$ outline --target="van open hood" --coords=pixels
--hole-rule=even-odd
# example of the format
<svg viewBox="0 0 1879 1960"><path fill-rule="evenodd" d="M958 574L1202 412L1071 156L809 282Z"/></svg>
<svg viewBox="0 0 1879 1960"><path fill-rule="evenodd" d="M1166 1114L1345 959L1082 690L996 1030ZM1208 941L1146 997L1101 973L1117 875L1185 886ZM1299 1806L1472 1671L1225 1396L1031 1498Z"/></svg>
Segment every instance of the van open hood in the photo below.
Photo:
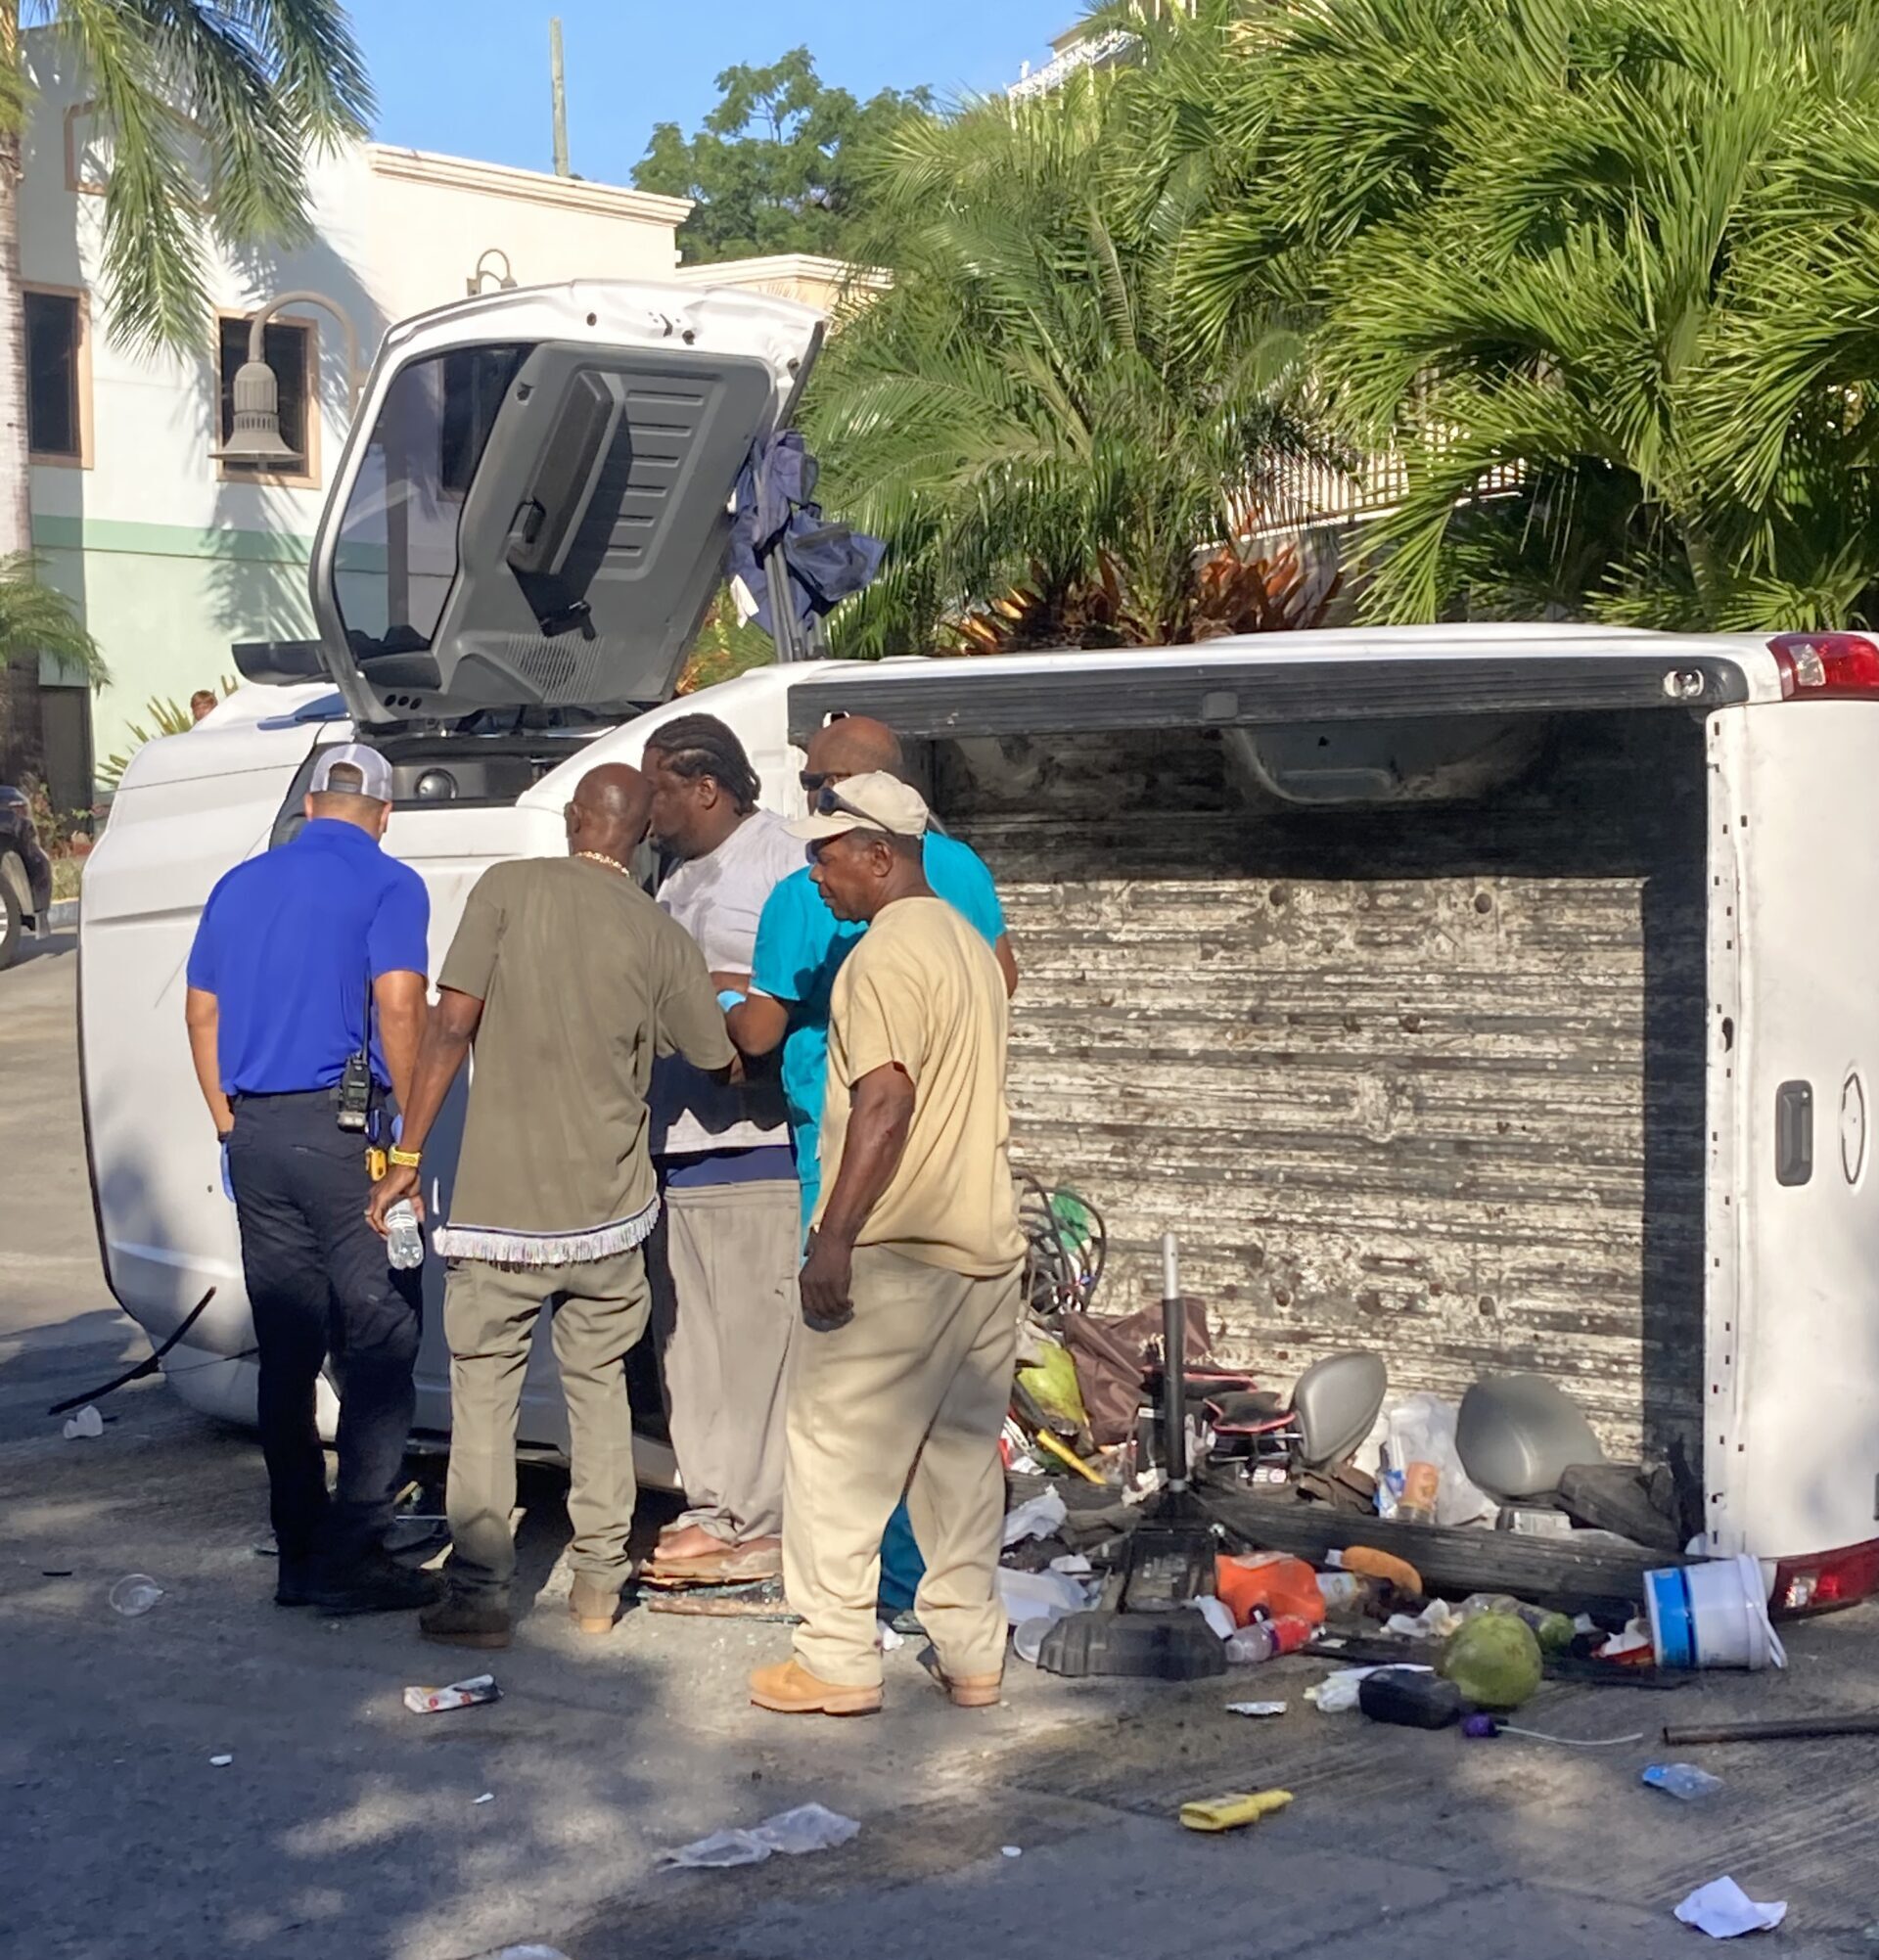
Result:
<svg viewBox="0 0 1879 1960"><path fill-rule="evenodd" d="M722 575L732 488L752 446L787 419L820 343L824 316L795 302L744 292L594 281L501 293L430 312L391 329L373 367L317 532L309 574L320 655L360 727L457 720L480 711L538 707L607 712L665 700Z"/></svg>

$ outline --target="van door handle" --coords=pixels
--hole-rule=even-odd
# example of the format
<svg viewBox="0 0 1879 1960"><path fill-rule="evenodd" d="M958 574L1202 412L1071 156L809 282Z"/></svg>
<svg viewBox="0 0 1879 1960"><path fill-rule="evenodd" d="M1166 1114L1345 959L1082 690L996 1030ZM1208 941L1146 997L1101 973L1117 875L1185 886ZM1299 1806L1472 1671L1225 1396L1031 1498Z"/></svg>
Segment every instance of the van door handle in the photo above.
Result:
<svg viewBox="0 0 1879 1960"><path fill-rule="evenodd" d="M1813 1167L1813 1097L1810 1083L1802 1079L1781 1083L1776 1091L1775 1168L1777 1184L1786 1187L1804 1186L1810 1181Z"/></svg>

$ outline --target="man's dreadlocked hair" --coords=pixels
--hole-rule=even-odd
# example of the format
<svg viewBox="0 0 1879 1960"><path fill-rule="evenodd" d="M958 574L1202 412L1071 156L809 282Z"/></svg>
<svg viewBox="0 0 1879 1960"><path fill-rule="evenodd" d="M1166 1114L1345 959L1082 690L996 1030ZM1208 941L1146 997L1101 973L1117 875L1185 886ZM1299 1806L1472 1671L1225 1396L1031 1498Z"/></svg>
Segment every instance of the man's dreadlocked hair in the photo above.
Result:
<svg viewBox="0 0 1879 1960"><path fill-rule="evenodd" d="M740 815L749 815L757 805L760 783L739 739L728 725L710 714L695 713L673 718L647 737L646 750L658 753L674 773L689 779L712 778L730 795Z"/></svg>

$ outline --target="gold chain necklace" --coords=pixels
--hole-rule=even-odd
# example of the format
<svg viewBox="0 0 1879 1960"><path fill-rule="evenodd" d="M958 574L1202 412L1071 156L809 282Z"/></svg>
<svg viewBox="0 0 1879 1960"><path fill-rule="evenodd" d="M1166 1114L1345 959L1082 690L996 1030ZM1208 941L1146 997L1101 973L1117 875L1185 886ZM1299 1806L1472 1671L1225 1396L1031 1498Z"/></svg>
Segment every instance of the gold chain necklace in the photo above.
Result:
<svg viewBox="0 0 1879 1960"><path fill-rule="evenodd" d="M610 856L595 851L579 851L573 854L576 858L594 862L608 867L622 875L630 878L631 874L628 867Z"/></svg>

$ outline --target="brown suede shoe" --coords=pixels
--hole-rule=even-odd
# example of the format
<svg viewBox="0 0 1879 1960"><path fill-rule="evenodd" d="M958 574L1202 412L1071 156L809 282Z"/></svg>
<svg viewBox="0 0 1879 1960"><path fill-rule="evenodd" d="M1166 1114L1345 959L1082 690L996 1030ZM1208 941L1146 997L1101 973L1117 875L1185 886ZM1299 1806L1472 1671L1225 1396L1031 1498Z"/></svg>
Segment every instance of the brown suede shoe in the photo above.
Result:
<svg viewBox="0 0 1879 1960"><path fill-rule="evenodd" d="M588 1635L605 1635L613 1629L619 1614L619 1596L617 1587L582 1574L574 1574L570 1599L570 1610L579 1632Z"/></svg>
<svg viewBox="0 0 1879 1960"><path fill-rule="evenodd" d="M474 1649L506 1649L511 1643L512 1622L506 1607L485 1603L466 1594L453 1592L422 1613L419 1619L420 1632L426 1640Z"/></svg>
<svg viewBox="0 0 1879 1960"><path fill-rule="evenodd" d="M751 1702L758 1708L781 1713L817 1713L842 1716L869 1714L880 1711L883 1700L881 1687L848 1687L822 1682L792 1658L788 1662L758 1669L751 1677Z"/></svg>

